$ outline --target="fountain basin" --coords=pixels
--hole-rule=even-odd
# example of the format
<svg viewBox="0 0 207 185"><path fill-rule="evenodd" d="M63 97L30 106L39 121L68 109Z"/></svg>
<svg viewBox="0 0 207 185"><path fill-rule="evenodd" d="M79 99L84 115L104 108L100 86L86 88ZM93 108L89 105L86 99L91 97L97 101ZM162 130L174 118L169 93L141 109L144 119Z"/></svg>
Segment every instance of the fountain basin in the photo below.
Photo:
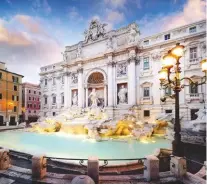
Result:
<svg viewBox="0 0 207 185"><path fill-rule="evenodd" d="M3 147L27 153L34 155L36 154L41 155L45 155L51 157L71 158L80 159L86 159L90 156L96 156L100 159L121 159L138 158L142 158L153 153L158 148L166 148L171 149L171 142L161 137L153 137L146 140L140 141L134 140L127 137L119 137L119 139L111 139L98 142L92 139L87 139L85 135L72 135L60 133L43 133L45 134L37 133L26 132L23 130L9 131L1 132L0 137L0 146ZM113 162L113 161L109 164L121 164L124 163L119 161Z"/></svg>

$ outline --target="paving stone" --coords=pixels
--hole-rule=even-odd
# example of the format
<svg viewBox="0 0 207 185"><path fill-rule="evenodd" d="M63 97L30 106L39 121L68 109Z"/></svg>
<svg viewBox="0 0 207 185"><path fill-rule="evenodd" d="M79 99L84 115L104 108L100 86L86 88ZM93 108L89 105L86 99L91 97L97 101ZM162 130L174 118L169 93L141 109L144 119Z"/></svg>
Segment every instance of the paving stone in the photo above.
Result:
<svg viewBox="0 0 207 185"><path fill-rule="evenodd" d="M0 180L0 184L11 184L15 182L13 179L5 178L6 177L1 177Z"/></svg>

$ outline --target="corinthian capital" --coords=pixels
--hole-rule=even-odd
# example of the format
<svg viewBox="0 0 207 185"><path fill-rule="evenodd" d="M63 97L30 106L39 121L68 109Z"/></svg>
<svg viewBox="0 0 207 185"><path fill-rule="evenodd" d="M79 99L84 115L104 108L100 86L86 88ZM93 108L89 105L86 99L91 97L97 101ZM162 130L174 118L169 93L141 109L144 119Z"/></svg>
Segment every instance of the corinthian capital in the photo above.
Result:
<svg viewBox="0 0 207 185"><path fill-rule="evenodd" d="M77 73L83 73L83 68L81 67L77 69Z"/></svg>
<svg viewBox="0 0 207 185"><path fill-rule="evenodd" d="M112 60L108 62L107 65L110 66L114 67L116 64L116 62Z"/></svg>
<svg viewBox="0 0 207 185"><path fill-rule="evenodd" d="M135 54L131 55L130 54L127 60L129 63L132 62L138 62L139 64L139 60L140 61L138 56Z"/></svg>

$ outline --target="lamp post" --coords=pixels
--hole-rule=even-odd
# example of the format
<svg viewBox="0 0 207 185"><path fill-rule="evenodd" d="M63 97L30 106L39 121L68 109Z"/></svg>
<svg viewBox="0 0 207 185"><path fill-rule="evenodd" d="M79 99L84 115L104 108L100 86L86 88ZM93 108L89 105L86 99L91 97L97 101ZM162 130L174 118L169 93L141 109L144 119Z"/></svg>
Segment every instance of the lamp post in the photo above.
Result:
<svg viewBox="0 0 207 185"><path fill-rule="evenodd" d="M183 55L184 50L184 46L177 43L175 47L168 51L168 54L164 55L162 59L163 66L161 70L160 72L159 70L159 77L161 88L161 89L172 88L174 92L174 95L170 97L175 99L175 117L174 132L175 132L174 136L174 140L172 144L173 155L181 157L184 155L183 147L182 145L180 132L181 130L180 120L179 111L179 93L185 86L189 86L192 85L196 87L196 86L201 85L206 83L207 71L207 63L206 59L205 59L201 61L202 70L205 74L202 78L200 83L193 81L193 79L187 77L181 78L180 77L181 70L180 63L180 59ZM182 84L180 83L184 80L188 80L189 81L189 85ZM165 102L166 98L166 97L162 98L161 97L161 101ZM174 71L173 73L172 70L174 67ZM174 77L171 76L174 73Z"/></svg>

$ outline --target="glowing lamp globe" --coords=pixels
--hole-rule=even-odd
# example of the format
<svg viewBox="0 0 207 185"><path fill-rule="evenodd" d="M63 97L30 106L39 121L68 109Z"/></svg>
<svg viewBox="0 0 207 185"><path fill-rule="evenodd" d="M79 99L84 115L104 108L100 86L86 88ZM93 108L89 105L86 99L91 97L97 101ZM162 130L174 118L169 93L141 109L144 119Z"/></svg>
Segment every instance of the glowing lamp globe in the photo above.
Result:
<svg viewBox="0 0 207 185"><path fill-rule="evenodd" d="M182 45L179 44L181 43L177 43L176 45L171 51L172 54L179 58L180 57L182 57L184 52L184 46Z"/></svg>
<svg viewBox="0 0 207 185"><path fill-rule="evenodd" d="M201 61L201 67L203 72L207 72L207 60L205 59Z"/></svg>
<svg viewBox="0 0 207 185"><path fill-rule="evenodd" d="M169 51L168 54L163 57L162 63L163 67L168 68L169 68L173 67L176 62L176 58L171 54L171 51Z"/></svg>
<svg viewBox="0 0 207 185"><path fill-rule="evenodd" d="M159 80L162 81L166 80L168 75L168 70L166 68L162 68L159 72Z"/></svg>

